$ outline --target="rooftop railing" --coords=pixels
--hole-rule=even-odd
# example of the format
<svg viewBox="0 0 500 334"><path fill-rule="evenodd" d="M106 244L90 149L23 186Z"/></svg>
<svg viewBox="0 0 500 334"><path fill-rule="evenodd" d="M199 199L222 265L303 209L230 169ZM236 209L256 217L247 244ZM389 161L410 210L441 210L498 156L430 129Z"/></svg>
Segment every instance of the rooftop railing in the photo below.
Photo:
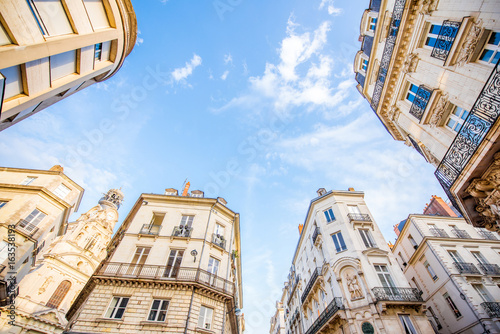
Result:
<svg viewBox="0 0 500 334"><path fill-rule="evenodd" d="M315 334L334 316L336 312L344 308L341 297L334 297L334 298L327 307L320 315L311 326L304 334Z"/></svg>
<svg viewBox="0 0 500 334"><path fill-rule="evenodd" d="M485 302L480 305L485 309L485 310L491 318L500 318L500 303L498 302Z"/></svg>
<svg viewBox="0 0 500 334"><path fill-rule="evenodd" d="M476 274L481 275L480 271L477 268L474 264L470 263L458 262L454 262L454 264L458 271L462 274Z"/></svg>
<svg viewBox="0 0 500 334"><path fill-rule="evenodd" d="M117 278L136 279L147 279L163 281L174 281L198 283L224 293L232 295L235 293L234 283L231 282L201 269L192 268L152 265L146 265L110 262L103 265L96 273L97 276L101 276Z"/></svg>
<svg viewBox="0 0 500 334"><path fill-rule="evenodd" d="M151 235L159 235L160 229L161 231L161 225L158 225L144 224L141 229L140 234Z"/></svg>
<svg viewBox="0 0 500 334"><path fill-rule="evenodd" d="M309 293L314 285L314 284L316 280L319 276L321 272L321 268L316 268L312 274L310 279L306 287L305 288L303 293L301 297L301 302L304 303Z"/></svg>
<svg viewBox="0 0 500 334"><path fill-rule="evenodd" d="M377 301L392 301L415 302L423 302L422 296L422 292L417 289L413 288L391 287L377 287L372 289L372 291Z"/></svg>
<svg viewBox="0 0 500 334"><path fill-rule="evenodd" d="M437 237L448 238L449 238L449 236L444 229L435 228L431 228L429 229L431 233L432 234Z"/></svg>
<svg viewBox="0 0 500 334"><path fill-rule="evenodd" d="M368 214L354 213L349 213L347 216L349 220L349 222L358 221L363 221L370 222L372 221L369 215Z"/></svg>
<svg viewBox="0 0 500 334"><path fill-rule="evenodd" d="M496 265L498 264L493 264L479 263L479 266L483 272L487 275L493 275L500 276L500 266Z"/></svg>

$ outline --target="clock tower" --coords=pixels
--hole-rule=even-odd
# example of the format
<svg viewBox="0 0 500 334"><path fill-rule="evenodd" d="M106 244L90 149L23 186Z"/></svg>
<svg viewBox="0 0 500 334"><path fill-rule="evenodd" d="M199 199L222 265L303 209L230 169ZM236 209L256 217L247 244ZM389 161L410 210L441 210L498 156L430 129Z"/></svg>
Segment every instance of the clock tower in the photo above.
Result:
<svg viewBox="0 0 500 334"><path fill-rule="evenodd" d="M82 215L74 222L68 224L64 234L56 238L48 248L42 254L38 254L36 264L31 271L19 284L19 295L16 299L16 309L17 315L15 323L16 327L35 329L43 333L62 333L67 323L65 314L98 265L106 257L106 248L111 238L114 227L118 220L118 210L123 199L122 190L110 189L100 200L98 204Z"/></svg>

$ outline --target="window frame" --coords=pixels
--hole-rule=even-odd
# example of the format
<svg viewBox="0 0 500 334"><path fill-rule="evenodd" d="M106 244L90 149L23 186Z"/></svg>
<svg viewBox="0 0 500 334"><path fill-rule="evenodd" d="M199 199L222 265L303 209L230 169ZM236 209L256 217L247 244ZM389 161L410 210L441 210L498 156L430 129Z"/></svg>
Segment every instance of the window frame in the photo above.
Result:
<svg viewBox="0 0 500 334"><path fill-rule="evenodd" d="M366 248L377 248L377 245L369 229L359 229L359 232L362 240Z"/></svg>
<svg viewBox="0 0 500 334"><path fill-rule="evenodd" d="M71 188L62 183L58 185L58 186L53 192L54 194L62 199L65 199L71 192L72 191Z"/></svg>
<svg viewBox="0 0 500 334"><path fill-rule="evenodd" d="M9 201L1 200L0 201L0 209L1 209L6 206Z"/></svg>
<svg viewBox="0 0 500 334"><path fill-rule="evenodd" d="M500 55L500 40L497 45L493 44L489 44L489 42L493 34L498 34L500 39L500 31L490 31L487 37L486 38L483 46L477 57L477 61L483 64L494 66L496 65L496 62L491 61L494 60L497 55ZM481 58L485 52L485 50L489 50L493 51L488 61L482 60ZM488 48L489 45L495 47L493 48Z"/></svg>
<svg viewBox="0 0 500 334"><path fill-rule="evenodd" d="M147 317L147 321L158 322L165 322L167 317L168 312L168 308L170 304L170 300L166 299L153 299L153 300L149 309L149 312ZM154 309L152 308L155 306L155 302L159 301L158 308ZM152 312L156 312L155 316L154 314L154 319L151 319ZM162 316L163 314L163 319L161 320L157 320ZM165 304L166 303L165 309L162 309Z"/></svg>
<svg viewBox="0 0 500 334"><path fill-rule="evenodd" d="M396 288L396 285L393 278L391 273L387 264L374 264L374 268L378 278L380 282L384 288Z"/></svg>
<svg viewBox="0 0 500 334"><path fill-rule="evenodd" d="M398 317L402 325L405 330L405 333L412 334L418 334L417 330L416 329L411 320L411 318L409 314L398 314Z"/></svg>
<svg viewBox="0 0 500 334"><path fill-rule="evenodd" d="M22 185L29 185L39 177L32 177L28 176L19 184Z"/></svg>
<svg viewBox="0 0 500 334"><path fill-rule="evenodd" d="M454 107L450 112L443 125L447 129L455 134L457 134L460 130L470 113L471 112L467 110L458 106L454 106ZM454 122L452 126L447 125L452 121ZM455 114L458 111L460 111L460 115ZM458 125L458 130L457 128Z"/></svg>
<svg viewBox="0 0 500 334"><path fill-rule="evenodd" d="M329 208L323 211L324 214L327 221L327 223L331 223L335 221L336 220L334 212L332 207Z"/></svg>
<svg viewBox="0 0 500 334"><path fill-rule="evenodd" d="M336 252L339 253L347 250L347 246L345 242L345 239L343 238L342 231L338 231L332 234L331 235L331 236L335 246ZM340 239L339 237L340 235Z"/></svg>
<svg viewBox="0 0 500 334"><path fill-rule="evenodd" d="M40 13L41 10L36 6L36 0L27 0L28 5L31 11L39 29L42 34L45 38L73 34L76 32L74 27L72 24L72 19L68 12L68 11L63 1L59 0L61 6L60 8L65 16L67 20L68 25L72 32L68 32L58 33L54 34L50 33L46 23L43 18L43 17ZM57 19L59 20L62 18L58 17Z"/></svg>
<svg viewBox="0 0 500 334"><path fill-rule="evenodd" d="M438 280L439 278L438 276L432 267L428 262L427 259L424 263L424 268L425 266L426 270L430 276L433 280L434 282Z"/></svg>
<svg viewBox="0 0 500 334"><path fill-rule="evenodd" d="M212 328L213 319L214 309L204 305L201 305L197 324L197 327L200 328L207 330L211 330ZM210 322L207 322L208 318L210 318ZM210 311L208 316L207 312L208 311L208 309ZM202 310L204 310L203 315L202 317ZM202 326L199 326L201 322ZM208 323L208 329L207 326L206 326Z"/></svg>
<svg viewBox="0 0 500 334"><path fill-rule="evenodd" d="M447 302L452 312L455 316L457 319L462 317L462 315L461 313L454 302L451 298L447 291L444 295L443 293L443 297Z"/></svg>
<svg viewBox="0 0 500 334"><path fill-rule="evenodd" d="M122 320L129 302L130 301L130 297L126 296L113 296L104 314L104 318L115 320ZM120 309L123 309L123 312L122 312L120 317L116 317ZM125 306L121 306L121 305L126 298ZM113 307L113 302L114 300L118 300L117 301Z"/></svg>
<svg viewBox="0 0 500 334"><path fill-rule="evenodd" d="M51 308L58 309L64 299L67 295L72 286L71 281L67 280L63 280L57 287L53 293L49 300L46 304L47 307Z"/></svg>

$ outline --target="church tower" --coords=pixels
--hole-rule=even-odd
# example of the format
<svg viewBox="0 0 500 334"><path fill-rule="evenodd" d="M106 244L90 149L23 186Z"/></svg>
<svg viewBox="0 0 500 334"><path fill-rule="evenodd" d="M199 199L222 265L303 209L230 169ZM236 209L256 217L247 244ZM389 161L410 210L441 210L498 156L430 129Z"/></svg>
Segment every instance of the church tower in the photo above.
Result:
<svg viewBox="0 0 500 334"><path fill-rule="evenodd" d="M39 261L31 271L19 284L19 295L16 299L16 311L17 315L12 333L18 333L20 328L30 328L43 333L62 333L67 323L65 316L74 300L106 255L106 248L111 238L114 227L118 220L118 209L123 199L123 193L116 189L110 189L100 200L98 204L82 215L75 222L69 223L64 234L57 238L53 242L41 256Z"/></svg>

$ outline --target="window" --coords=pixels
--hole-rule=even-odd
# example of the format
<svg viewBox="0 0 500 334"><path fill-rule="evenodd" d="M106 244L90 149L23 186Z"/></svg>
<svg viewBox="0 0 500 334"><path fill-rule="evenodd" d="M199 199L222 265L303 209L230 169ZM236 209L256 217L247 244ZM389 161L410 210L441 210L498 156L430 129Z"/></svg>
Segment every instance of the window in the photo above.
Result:
<svg viewBox="0 0 500 334"><path fill-rule="evenodd" d="M32 232L40 222L41 221L46 217L46 214L42 212L37 209L34 209L26 219L20 221L19 226L28 232Z"/></svg>
<svg viewBox="0 0 500 334"><path fill-rule="evenodd" d="M50 68L51 80L52 82L56 80L72 74L76 73L76 50L72 50L70 51L55 55L49 57L50 61Z"/></svg>
<svg viewBox="0 0 500 334"><path fill-rule="evenodd" d="M324 212L327 222L329 223L335 220L335 218L332 208L330 208L325 211Z"/></svg>
<svg viewBox="0 0 500 334"><path fill-rule="evenodd" d="M167 263L167 265L164 273L164 277L175 278L176 278L182 261L184 250L171 250Z"/></svg>
<svg viewBox="0 0 500 334"><path fill-rule="evenodd" d="M105 315L106 318L117 319L122 319L124 313L129 300L129 298L127 297L113 297L112 301Z"/></svg>
<svg viewBox="0 0 500 334"><path fill-rule="evenodd" d="M386 265L374 265L376 271L380 281L383 287L387 288L391 288L395 287L395 285Z"/></svg>
<svg viewBox="0 0 500 334"><path fill-rule="evenodd" d="M219 237L224 237L225 227L222 225L218 223L216 223L215 231L214 232L215 234L221 236Z"/></svg>
<svg viewBox="0 0 500 334"><path fill-rule="evenodd" d="M416 249L418 248L418 245L411 235L410 236L409 234L408 239L415 250Z"/></svg>
<svg viewBox="0 0 500 334"><path fill-rule="evenodd" d="M450 115L446 123L446 126L451 130L457 133L459 132L465 120L469 114L469 111L459 107L456 107L454 111Z"/></svg>
<svg viewBox="0 0 500 334"><path fill-rule="evenodd" d="M412 281L415 287L416 288L420 291L422 291L422 290L418 284L415 278L413 276L411 280Z"/></svg>
<svg viewBox="0 0 500 334"><path fill-rule="evenodd" d="M442 328L442 326L434 311L433 311L432 307L428 306L427 309L429 312L435 323L435 324L431 321L432 326L433 324L433 328L435 325L437 330L443 329Z"/></svg>
<svg viewBox="0 0 500 334"><path fill-rule="evenodd" d="M94 51L94 64L95 64L99 62L106 61L110 59L110 55L111 43L109 40L108 42L106 42L95 44Z"/></svg>
<svg viewBox="0 0 500 334"><path fill-rule="evenodd" d="M8 244L7 242L2 240L0 243L0 264L4 262L7 259L8 255Z"/></svg>
<svg viewBox="0 0 500 334"><path fill-rule="evenodd" d="M58 308L71 287L71 282L67 280L63 280L65 281L61 282L47 303L46 306L50 308Z"/></svg>
<svg viewBox="0 0 500 334"><path fill-rule="evenodd" d="M335 245L336 251L339 252L346 250L347 248L345 243L341 232L336 232L338 233L332 234L332 238Z"/></svg>
<svg viewBox="0 0 500 334"><path fill-rule="evenodd" d="M445 293L443 296L447 302L456 318L458 318L462 316L460 312L451 298L448 293Z"/></svg>
<svg viewBox="0 0 500 334"><path fill-rule="evenodd" d="M165 216L165 213L153 213L153 216L149 225L148 227L147 224L145 230L141 231L141 233L143 232L149 234L159 234L160 229Z"/></svg>
<svg viewBox="0 0 500 334"><path fill-rule="evenodd" d="M406 334L417 334L417 332L412 323L409 315L399 315L400 320L402 324Z"/></svg>
<svg viewBox="0 0 500 334"><path fill-rule="evenodd" d="M475 258L480 264L489 264L489 263L485 257L479 252L477 251L473 251L475 252L471 252L472 254Z"/></svg>
<svg viewBox="0 0 500 334"><path fill-rule="evenodd" d="M151 307L148 318L148 321L156 321L161 322L165 321L169 302L168 300L154 300Z"/></svg>
<svg viewBox="0 0 500 334"><path fill-rule="evenodd" d="M27 0L32 12L43 35L46 36L54 36L74 33L65 10L60 0Z"/></svg>
<svg viewBox="0 0 500 334"><path fill-rule="evenodd" d="M453 250L454 251L448 251L448 252L450 256L456 264L457 263L462 263L464 262L459 253L458 252Z"/></svg>
<svg viewBox="0 0 500 334"><path fill-rule="evenodd" d="M210 274L217 275L220 262L219 260L212 257L210 257L208 267L208 271Z"/></svg>
<svg viewBox="0 0 500 334"><path fill-rule="evenodd" d="M32 183L36 178L37 177L28 177L24 179L23 182L22 181L20 185L28 185Z"/></svg>
<svg viewBox="0 0 500 334"><path fill-rule="evenodd" d="M347 205L347 206L349 213L354 214L360 215L361 213L358 206L356 205Z"/></svg>
<svg viewBox="0 0 500 334"><path fill-rule="evenodd" d="M145 263L151 249L150 247L138 247L137 246L136 251L131 262L131 265L141 265Z"/></svg>
<svg viewBox="0 0 500 334"><path fill-rule="evenodd" d="M431 24L428 31L426 39L424 45L433 48L435 45L441 29L441 25L433 24Z"/></svg>
<svg viewBox="0 0 500 334"><path fill-rule="evenodd" d="M62 199L64 199L71 191L72 190L63 184L61 184L55 189L54 194Z"/></svg>
<svg viewBox="0 0 500 334"><path fill-rule="evenodd" d="M494 302L493 298L490 295L482 284L472 284L473 287L483 300L485 302Z"/></svg>
<svg viewBox="0 0 500 334"><path fill-rule="evenodd" d="M84 0L84 4L94 30L106 28L110 26L104 5L102 0Z"/></svg>
<svg viewBox="0 0 500 334"><path fill-rule="evenodd" d="M190 215L183 215L181 219L180 225L182 226L191 227L194 219L194 216Z"/></svg>
<svg viewBox="0 0 500 334"><path fill-rule="evenodd" d="M438 278L437 274L434 271L428 262L429 261L425 261L424 265L430 275L435 282Z"/></svg>
<svg viewBox="0 0 500 334"><path fill-rule="evenodd" d="M361 59L361 70L366 73L368 67L369 61L365 59Z"/></svg>
<svg viewBox="0 0 500 334"><path fill-rule="evenodd" d="M496 64L500 57L500 32L491 32L487 42L484 47L479 58L479 60L487 63Z"/></svg>
<svg viewBox="0 0 500 334"><path fill-rule="evenodd" d="M374 32L376 28L377 18L374 17L370 17L368 23L368 30Z"/></svg>
<svg viewBox="0 0 500 334"><path fill-rule="evenodd" d="M0 209L6 205L7 203L7 201L0 201Z"/></svg>
<svg viewBox="0 0 500 334"><path fill-rule="evenodd" d="M362 239L364 243L367 248L372 248L376 247L376 244L369 230L367 229L360 229L359 231Z"/></svg>
<svg viewBox="0 0 500 334"><path fill-rule="evenodd" d="M415 85L410 83L410 87L409 88L406 96L406 100L411 101L409 102L413 103L419 87Z"/></svg>
<svg viewBox="0 0 500 334"><path fill-rule="evenodd" d="M210 330L211 328L212 321L213 309L203 306L200 307L200 312L198 322L198 327Z"/></svg>

